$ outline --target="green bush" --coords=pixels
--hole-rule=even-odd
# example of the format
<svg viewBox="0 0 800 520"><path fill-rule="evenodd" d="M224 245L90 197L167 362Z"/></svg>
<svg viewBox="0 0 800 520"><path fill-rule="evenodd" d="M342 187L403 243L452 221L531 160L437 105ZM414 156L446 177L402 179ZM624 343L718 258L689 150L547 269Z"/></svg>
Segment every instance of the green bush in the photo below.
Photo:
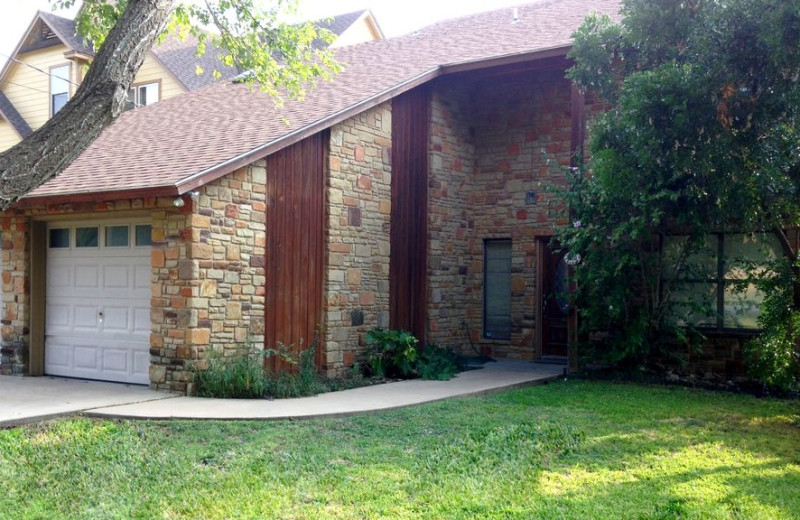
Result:
<svg viewBox="0 0 800 520"><path fill-rule="evenodd" d="M367 340L369 347L367 353L367 365L369 374L379 378L393 377L406 379L418 377L431 380L447 380L452 378L460 369L458 356L443 348L436 345L429 345L420 350L418 346L419 340L409 332L402 330L388 330L377 328L367 332Z"/></svg>
<svg viewBox="0 0 800 520"><path fill-rule="evenodd" d="M435 380L448 380L455 376L460 370L460 358L455 354L444 348L433 344L426 346L420 353L416 365L416 370L422 379Z"/></svg>
<svg viewBox="0 0 800 520"><path fill-rule="evenodd" d="M386 330L379 327L368 332L366 338L369 346L367 352L367 363L372 375L379 377L396 377L407 378L413 376L418 353L417 349L418 339L408 332L401 330Z"/></svg>

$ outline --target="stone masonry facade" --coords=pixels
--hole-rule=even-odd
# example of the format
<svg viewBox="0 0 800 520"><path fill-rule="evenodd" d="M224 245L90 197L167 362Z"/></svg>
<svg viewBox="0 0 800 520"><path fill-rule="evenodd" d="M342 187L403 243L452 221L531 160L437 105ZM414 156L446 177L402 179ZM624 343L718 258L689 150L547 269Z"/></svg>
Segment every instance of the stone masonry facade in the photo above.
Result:
<svg viewBox="0 0 800 520"><path fill-rule="evenodd" d="M59 204L8 211L2 215L2 357L0 361L0 374L26 374L29 370L30 321L31 223L33 219L53 216L80 219L127 217L149 217L152 228L151 267L151 285L150 386L155 389L191 393L195 367L202 369L206 366L208 349L214 348L227 356L248 347L263 349L265 281L265 217L266 169L262 160L213 182L184 197L185 207L175 208L173 197L118 200L113 202Z"/></svg>
<svg viewBox="0 0 800 520"><path fill-rule="evenodd" d="M544 187L564 180L563 168L570 162L571 116L570 84L563 77L563 71L511 75L503 80L441 81L436 84L432 101L429 221L429 338L442 345L472 354L470 343L493 356L526 359L534 358L537 241L537 237L551 236L555 227L562 224L559 203ZM488 239L510 239L512 244L511 300L511 340L485 339L483 330L484 242Z"/></svg>
<svg viewBox="0 0 800 520"><path fill-rule="evenodd" d="M328 194L328 234L327 243L328 259L325 290L325 320L326 368L329 375L336 375L349 368L364 351L364 337L367 331L376 327L389 327L389 266L391 198L391 103L384 103L334 126L330 131Z"/></svg>

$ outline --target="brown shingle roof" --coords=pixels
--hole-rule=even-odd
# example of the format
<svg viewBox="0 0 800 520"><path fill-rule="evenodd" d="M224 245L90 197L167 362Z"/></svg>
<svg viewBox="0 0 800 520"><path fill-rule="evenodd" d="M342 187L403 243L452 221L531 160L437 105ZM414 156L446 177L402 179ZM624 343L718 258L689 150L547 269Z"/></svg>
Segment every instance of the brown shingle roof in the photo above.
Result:
<svg viewBox="0 0 800 520"><path fill-rule="evenodd" d="M74 20L66 18L44 11L39 11L38 14L56 34L63 43L72 50L82 54L93 56L94 52L92 46L85 43L82 37L76 35L76 26Z"/></svg>
<svg viewBox="0 0 800 520"><path fill-rule="evenodd" d="M157 58L175 77L187 90L191 91L199 89L212 84L216 81L213 75L214 70L221 74L220 80L229 79L240 73L236 68L225 66L219 58L220 51L208 42L203 56L196 57L197 39L189 34L182 42L178 37L171 35L153 49L153 53ZM198 65L203 69L203 73L199 75L195 72Z"/></svg>
<svg viewBox="0 0 800 520"><path fill-rule="evenodd" d="M267 95L227 82L218 84L124 114L95 141L85 153L59 176L31 193L30 197L168 187L182 193L211 178L195 179L207 173L222 174L244 160L255 160L297 140L305 133L328 127L368 104L386 99L419 81L433 78L446 66L504 57L521 56L569 46L573 32L589 12L619 13L619 0L546 0L519 7L519 21L513 22L510 8L442 22L406 36L345 47L337 52L338 59L347 67L332 83L322 83L309 93L305 101L289 100L279 109Z"/></svg>
<svg viewBox="0 0 800 520"><path fill-rule="evenodd" d="M32 130L28 123L22 117L4 93L0 90L0 115L10 123L21 137L25 137L32 133Z"/></svg>

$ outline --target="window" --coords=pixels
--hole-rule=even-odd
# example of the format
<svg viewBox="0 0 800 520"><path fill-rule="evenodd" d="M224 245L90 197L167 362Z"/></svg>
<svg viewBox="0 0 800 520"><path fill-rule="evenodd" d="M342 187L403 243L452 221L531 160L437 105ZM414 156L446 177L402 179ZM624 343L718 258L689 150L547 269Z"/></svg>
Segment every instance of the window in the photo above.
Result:
<svg viewBox="0 0 800 520"><path fill-rule="evenodd" d="M151 225L135 225L135 245L138 247L144 246L148 246L152 245L152 238L151 240L152 230Z"/></svg>
<svg viewBox="0 0 800 520"><path fill-rule="evenodd" d="M69 97L70 83L70 79L71 65L66 65L50 69L50 81L51 112L51 116L56 114L67 102Z"/></svg>
<svg viewBox="0 0 800 520"><path fill-rule="evenodd" d="M105 243L106 247L127 247L129 244L129 228L125 224L120 226L109 226L105 228Z"/></svg>
<svg viewBox="0 0 800 520"><path fill-rule="evenodd" d="M76 242L75 246L78 248L97 248L99 245L99 229L96 227L78 227L76 230Z"/></svg>
<svg viewBox="0 0 800 520"><path fill-rule="evenodd" d="M484 337L491 339L509 340L511 336L511 240L485 240L484 308Z"/></svg>
<svg viewBox="0 0 800 520"><path fill-rule="evenodd" d="M127 109L130 109L149 105L159 101L159 83L152 83L150 84L134 86L128 91L128 104Z"/></svg>
<svg viewBox="0 0 800 520"><path fill-rule="evenodd" d="M664 283L666 288L671 291L671 309L678 324L690 324L703 328L726 329L757 329L761 303L765 295L748 278L748 271L755 277L767 272L764 268L758 269L779 257L781 249L777 239L773 234L756 235L736 234L716 234L708 237L698 251L681 260L680 256L688 240L687 236L672 236L667 238L664 245L665 261Z"/></svg>
<svg viewBox="0 0 800 520"><path fill-rule="evenodd" d="M49 248L70 248L70 228L64 228L62 229L49 229Z"/></svg>

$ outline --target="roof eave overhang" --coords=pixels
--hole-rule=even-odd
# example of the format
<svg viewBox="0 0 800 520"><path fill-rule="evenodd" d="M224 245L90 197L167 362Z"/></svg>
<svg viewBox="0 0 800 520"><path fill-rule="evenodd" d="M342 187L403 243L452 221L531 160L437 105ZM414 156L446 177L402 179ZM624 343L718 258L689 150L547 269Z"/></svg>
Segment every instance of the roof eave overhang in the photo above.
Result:
<svg viewBox="0 0 800 520"><path fill-rule="evenodd" d="M184 194L226 175L319 132L327 129L353 116L387 101L401 94L444 75L487 68L561 56L566 56L572 45L561 45L555 47L528 52L511 54L485 59L473 60L438 66L405 81L391 88L374 95L358 103L270 142L178 181L176 185L179 194Z"/></svg>
<svg viewBox="0 0 800 520"><path fill-rule="evenodd" d="M23 197L12 206L13 209L24 209L34 207L71 203L80 203L91 202L96 203L109 201L141 198L174 197L181 195L175 186L161 186L159 187L137 188L101 191L85 191L44 195L34 195Z"/></svg>

